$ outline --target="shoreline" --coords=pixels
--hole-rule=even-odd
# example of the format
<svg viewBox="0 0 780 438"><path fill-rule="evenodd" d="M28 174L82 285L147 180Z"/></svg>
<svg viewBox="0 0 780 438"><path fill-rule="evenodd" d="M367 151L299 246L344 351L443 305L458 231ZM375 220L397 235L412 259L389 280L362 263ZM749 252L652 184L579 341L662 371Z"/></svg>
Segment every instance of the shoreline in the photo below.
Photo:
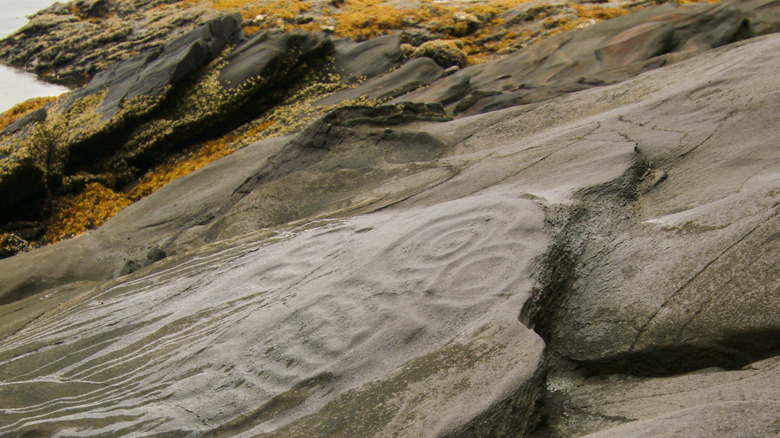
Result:
<svg viewBox="0 0 780 438"><path fill-rule="evenodd" d="M0 96L0 113L8 110L32 98L56 96L71 90L67 87L48 82L42 77L26 71L22 68L0 64L0 88L4 92ZM29 22L29 17L49 6L55 2L48 0L33 0L26 2L7 5L6 11L0 19L0 41L16 32Z"/></svg>

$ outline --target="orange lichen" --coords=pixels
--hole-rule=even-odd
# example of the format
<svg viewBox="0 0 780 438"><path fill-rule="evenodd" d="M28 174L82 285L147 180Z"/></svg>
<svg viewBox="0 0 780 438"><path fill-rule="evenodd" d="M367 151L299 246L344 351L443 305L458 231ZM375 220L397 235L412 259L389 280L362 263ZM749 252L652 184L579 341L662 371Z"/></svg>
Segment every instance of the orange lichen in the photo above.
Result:
<svg viewBox="0 0 780 438"><path fill-rule="evenodd" d="M311 8L312 4L308 1L294 0L275 0L274 2L268 3L261 6L256 6L242 9L241 14L244 19L253 19L258 16L279 18L285 20L291 20L300 14L307 11Z"/></svg>
<svg viewBox="0 0 780 438"><path fill-rule="evenodd" d="M604 20L624 15L632 11L631 9L622 7L605 6L601 4L573 4L571 7L575 10L580 20L585 19Z"/></svg>
<svg viewBox="0 0 780 438"><path fill-rule="evenodd" d="M0 130L31 112L43 107L47 103L57 99L59 97L38 97L36 98L32 98L16 105L10 109L0 114Z"/></svg>
<svg viewBox="0 0 780 438"><path fill-rule="evenodd" d="M398 8L391 6L380 0L346 0L335 16L336 23L335 28L336 35L347 36L357 40L364 40L396 30L400 30L411 25L430 20L448 8L442 7L431 2L418 9L404 8Z"/></svg>
<svg viewBox="0 0 780 438"><path fill-rule="evenodd" d="M131 204L131 200L121 193L116 192L98 183L91 183L79 194L66 197L55 202L55 212L51 218L44 240L51 243L84 233L89 230L96 228L127 206Z"/></svg>

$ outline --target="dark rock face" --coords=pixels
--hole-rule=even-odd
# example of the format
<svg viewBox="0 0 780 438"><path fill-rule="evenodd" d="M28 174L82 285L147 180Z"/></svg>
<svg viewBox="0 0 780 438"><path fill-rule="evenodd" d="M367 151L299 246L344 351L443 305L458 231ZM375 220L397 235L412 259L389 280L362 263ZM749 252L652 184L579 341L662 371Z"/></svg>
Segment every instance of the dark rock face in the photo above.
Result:
<svg viewBox="0 0 780 438"><path fill-rule="evenodd" d="M358 87L348 88L324 97L314 102L317 106L328 107L346 101L354 101L359 99L384 101L395 98L401 103L410 99L398 98L414 90L420 89L432 83L444 75L444 71L435 62L428 58L418 58L405 63L397 69L362 83Z"/></svg>
<svg viewBox="0 0 780 438"><path fill-rule="evenodd" d="M146 54L119 64L99 74L83 89L83 93L90 94L104 88L108 90L98 110L103 114L104 119L111 119L121 110L120 103L137 99L158 99L183 79L190 76L217 57L224 48L243 39L240 28L241 16L236 14L216 19L184 35L159 51ZM77 99L81 93L75 93Z"/></svg>
<svg viewBox="0 0 780 438"><path fill-rule="evenodd" d="M219 74L219 81L225 87L235 89L258 77L266 83L273 82L275 78L288 74L297 63L308 56L322 57L333 52L333 44L324 34L299 31L284 33L276 31L265 31L254 36L230 52L225 58L226 64Z"/></svg>

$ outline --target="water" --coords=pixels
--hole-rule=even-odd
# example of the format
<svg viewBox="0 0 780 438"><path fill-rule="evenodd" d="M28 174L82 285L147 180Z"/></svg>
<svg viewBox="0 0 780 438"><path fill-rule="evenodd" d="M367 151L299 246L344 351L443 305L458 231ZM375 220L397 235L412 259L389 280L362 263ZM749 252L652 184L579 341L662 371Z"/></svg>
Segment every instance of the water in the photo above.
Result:
<svg viewBox="0 0 780 438"><path fill-rule="evenodd" d="M67 91L67 88L38 81L34 75L18 71L8 67L0 65L0 112L7 110L16 104L33 97L58 95ZM26 17L52 4L52 0L0 0L0 38L4 38L24 25L27 21Z"/></svg>

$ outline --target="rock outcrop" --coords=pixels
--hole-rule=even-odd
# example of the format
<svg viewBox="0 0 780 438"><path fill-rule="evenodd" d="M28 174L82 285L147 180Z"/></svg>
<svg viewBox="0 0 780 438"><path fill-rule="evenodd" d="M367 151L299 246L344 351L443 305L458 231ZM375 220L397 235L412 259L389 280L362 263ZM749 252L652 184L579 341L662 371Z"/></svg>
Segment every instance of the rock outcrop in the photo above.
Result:
<svg viewBox="0 0 780 438"><path fill-rule="evenodd" d="M168 6L169 1L159 0L139 0L131 3L114 0L78 0L68 4L58 2L32 16L28 24L3 40L0 58L6 64L22 68L40 75L46 80L70 86L83 85L97 73L115 63L132 57L141 52L158 50L182 35L219 15L218 11L203 7L193 7L179 8Z"/></svg>
<svg viewBox="0 0 780 438"><path fill-rule="evenodd" d="M398 37L355 43L316 33L264 33L245 41L164 92L157 107L123 125L129 139L164 123L178 136L231 126L231 117L258 117L269 112L268 93L292 94L298 75L314 71L342 75L329 92L307 96L306 111L317 115L304 129L254 142L170 184L125 209L92 233L0 260L0 435L348 436L706 437L777 436L779 430L780 277L777 266L780 207L780 150L777 146L780 34L740 40L757 26L770 30L771 13L752 20L750 11L773 11L773 2L746 2L735 5L663 6L566 34L501 60L450 74L427 57L401 63ZM162 117L186 106L183 90L208 82L238 92L212 104L197 122ZM498 110L501 86L521 80L501 72L512 67L539 81L544 98ZM561 96L550 78L587 77L611 78ZM12 133L13 139L40 134L40 119Z"/></svg>
<svg viewBox="0 0 780 438"><path fill-rule="evenodd" d="M763 20L772 21L778 5L770 1L726 2L716 5L700 3L681 6L666 4L602 22L580 30L562 33L520 50L497 61L467 68L403 99L432 103L436 102L445 104L450 112L464 116L547 100L556 96L596 86L619 82L646 71L687 58L708 49L767 32L780 22L770 25Z"/></svg>
<svg viewBox="0 0 780 438"><path fill-rule="evenodd" d="M239 16L231 15L215 19L175 40L159 50L141 54L117 64L95 76L86 86L9 126L1 134L4 148L0 176L0 202L3 207L0 222L8 223L40 219L48 213L47 204L55 193L82 187L93 180L115 189L127 184L166 157L200 138L218 136L263 114L307 81L307 75L334 77L336 88L374 77L398 64L402 59L397 38L389 37L361 44L340 40L337 45L324 34L299 31L284 33L273 31L260 33L242 42ZM386 79L379 83L374 98L394 97L408 90L409 77L397 79L398 89L381 89ZM356 98L343 93L318 106L322 109ZM361 96L372 94L367 83ZM225 47L241 42L223 55Z"/></svg>

